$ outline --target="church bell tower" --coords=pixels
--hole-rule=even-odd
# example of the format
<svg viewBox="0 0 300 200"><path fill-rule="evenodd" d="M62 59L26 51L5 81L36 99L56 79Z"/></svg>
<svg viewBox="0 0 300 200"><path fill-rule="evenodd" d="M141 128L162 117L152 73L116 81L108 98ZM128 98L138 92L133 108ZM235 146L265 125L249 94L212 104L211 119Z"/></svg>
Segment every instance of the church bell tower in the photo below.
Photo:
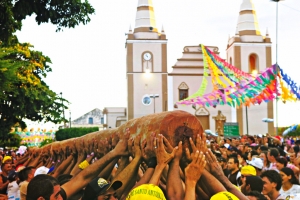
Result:
<svg viewBox="0 0 300 200"><path fill-rule="evenodd" d="M265 36L262 35L260 31L255 9L252 0L242 0L235 35L229 39L227 47L227 61L234 66L248 73L257 73L272 65L271 48L272 47L271 40L267 30ZM239 127L240 133L244 135L248 133L253 135L269 133L274 135L274 124L270 123L266 124L262 122L263 118L274 118L273 109L273 100L267 103L263 102L259 105L252 105L248 108L245 107L234 110Z"/></svg>
<svg viewBox="0 0 300 200"><path fill-rule="evenodd" d="M128 120L159 112L167 111L168 100L167 81L167 40L163 27L160 33L157 28L152 0L138 0L138 3L134 30L130 29L127 35L126 45L127 55L127 69L126 73L127 77L127 114Z"/></svg>

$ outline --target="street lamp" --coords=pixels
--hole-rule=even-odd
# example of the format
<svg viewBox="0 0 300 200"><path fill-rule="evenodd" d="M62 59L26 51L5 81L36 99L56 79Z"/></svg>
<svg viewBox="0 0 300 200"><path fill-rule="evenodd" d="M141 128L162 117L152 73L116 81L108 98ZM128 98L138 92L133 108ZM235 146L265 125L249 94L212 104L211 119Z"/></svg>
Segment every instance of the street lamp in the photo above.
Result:
<svg viewBox="0 0 300 200"><path fill-rule="evenodd" d="M158 98L159 96L159 94L152 94L148 96L151 98L153 98L154 106L154 114L155 112L155 98Z"/></svg>
<svg viewBox="0 0 300 200"><path fill-rule="evenodd" d="M69 109L69 128L71 128L71 109Z"/></svg>
<svg viewBox="0 0 300 200"><path fill-rule="evenodd" d="M64 125L64 129L66 127L65 116L65 112L63 103L62 92L60 92L61 97L61 101L63 109L63 115Z"/></svg>
<svg viewBox="0 0 300 200"><path fill-rule="evenodd" d="M283 1L281 0L272 0L270 1L276 2L276 135L278 135L278 102L277 87L278 83L277 79L278 69L278 5L279 1Z"/></svg>

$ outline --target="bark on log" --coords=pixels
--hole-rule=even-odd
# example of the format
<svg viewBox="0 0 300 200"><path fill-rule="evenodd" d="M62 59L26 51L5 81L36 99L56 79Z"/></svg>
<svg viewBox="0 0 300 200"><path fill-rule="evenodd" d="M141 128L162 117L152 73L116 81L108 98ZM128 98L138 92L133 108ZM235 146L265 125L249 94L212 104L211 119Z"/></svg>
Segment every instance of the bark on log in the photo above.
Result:
<svg viewBox="0 0 300 200"><path fill-rule="evenodd" d="M187 112L178 110L179 111L172 111L159 113L148 115L143 117L130 120L126 123L115 129L110 129L94 132L78 138L61 141L52 143L43 147L45 150L50 148L55 151L59 151L61 148L64 149L68 146L73 145L75 139L76 149L82 148L82 140L84 140L85 145L88 146L88 141L92 141L94 139L99 140L107 138L113 138L117 132L121 135L126 132L127 127L130 131L131 137L134 137L142 133L141 141L145 140L153 131L157 134L161 134L165 136L173 147L177 146L178 142L183 140L183 148L190 147L188 140L190 136L195 140L196 135L203 130L202 126L199 120L193 115Z"/></svg>

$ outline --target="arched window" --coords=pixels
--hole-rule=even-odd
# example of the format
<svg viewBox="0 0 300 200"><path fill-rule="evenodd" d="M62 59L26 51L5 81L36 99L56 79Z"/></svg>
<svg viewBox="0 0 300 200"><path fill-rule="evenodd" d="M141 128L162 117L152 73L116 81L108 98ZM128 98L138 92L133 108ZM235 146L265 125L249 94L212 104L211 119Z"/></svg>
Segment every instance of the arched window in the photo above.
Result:
<svg viewBox="0 0 300 200"><path fill-rule="evenodd" d="M88 124L93 124L93 119L94 118L90 117L88 119Z"/></svg>
<svg viewBox="0 0 300 200"><path fill-rule="evenodd" d="M260 70L257 69L259 69L258 62L258 56L255 54L250 54L249 59L249 73L253 73L256 69L256 72Z"/></svg>
<svg viewBox="0 0 300 200"><path fill-rule="evenodd" d="M189 89L188 85L184 82L182 82L179 86L178 88L179 92L179 100L183 100L189 96L188 89L189 91Z"/></svg>

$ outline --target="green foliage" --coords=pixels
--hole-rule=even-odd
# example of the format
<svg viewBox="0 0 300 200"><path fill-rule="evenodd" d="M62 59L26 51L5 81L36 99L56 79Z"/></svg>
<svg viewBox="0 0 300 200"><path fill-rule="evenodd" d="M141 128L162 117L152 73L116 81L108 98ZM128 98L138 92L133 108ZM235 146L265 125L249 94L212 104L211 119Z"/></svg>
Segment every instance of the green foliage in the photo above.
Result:
<svg viewBox="0 0 300 200"><path fill-rule="evenodd" d="M90 133L98 131L100 129L97 127L91 127L87 128L71 128L61 129L56 132L56 140L59 141L65 140L71 138L79 137L87 134Z"/></svg>
<svg viewBox="0 0 300 200"><path fill-rule="evenodd" d="M87 0L83 1L79 0L43 0L39 1L35 0L0 0L0 21L1 27L0 36L0 40L6 44L11 44L18 41L14 35L17 30L21 30L22 25L22 21L28 16L35 15L35 19L38 24L45 23L51 23L57 26L57 32L65 28L73 28L81 23L85 25L91 20L90 15L95 13L94 9Z"/></svg>
<svg viewBox="0 0 300 200"><path fill-rule="evenodd" d="M32 45L25 43L9 47L4 47L0 46L0 102L0 135L9 132L10 128L16 124L20 124L21 128L25 128L25 124L22 119L26 118L35 121L41 121L57 123L61 122L66 119L62 119L61 114L67 107L62 103L68 103L68 100L63 99L53 91L49 89L49 87L43 80L51 69L48 64L52 61L40 52L32 50Z"/></svg>
<svg viewBox="0 0 300 200"><path fill-rule="evenodd" d="M9 133L9 134L2 135L0 138L0 147L19 147L21 142L21 137L17 134L13 133Z"/></svg>
<svg viewBox="0 0 300 200"><path fill-rule="evenodd" d="M299 124L296 130L291 132L286 135L287 136L300 136L300 127ZM282 134L286 129L290 128L290 126L288 127L282 127L278 128L278 131L281 136Z"/></svg>
<svg viewBox="0 0 300 200"><path fill-rule="evenodd" d="M46 139L41 142L39 147L42 147L53 142L55 142L51 139Z"/></svg>
<svg viewBox="0 0 300 200"><path fill-rule="evenodd" d="M33 46L28 43L24 43L20 44L15 34L22 26L22 21L28 16L35 15L37 24L49 22L57 26L57 32L65 28L73 28L80 24L87 24L90 20L89 16L95 12L94 8L90 5L88 1L74 0L0 0L0 25L1 29L0 34L0 135L7 135L11 127L17 124L23 128L27 127L23 120L24 118L34 121L41 121L59 123L66 120L61 117L62 110L68 108L63 104L69 102L62 98L53 91L49 89L49 87L43 80L51 70L50 66L51 60L41 52L33 50Z"/></svg>

